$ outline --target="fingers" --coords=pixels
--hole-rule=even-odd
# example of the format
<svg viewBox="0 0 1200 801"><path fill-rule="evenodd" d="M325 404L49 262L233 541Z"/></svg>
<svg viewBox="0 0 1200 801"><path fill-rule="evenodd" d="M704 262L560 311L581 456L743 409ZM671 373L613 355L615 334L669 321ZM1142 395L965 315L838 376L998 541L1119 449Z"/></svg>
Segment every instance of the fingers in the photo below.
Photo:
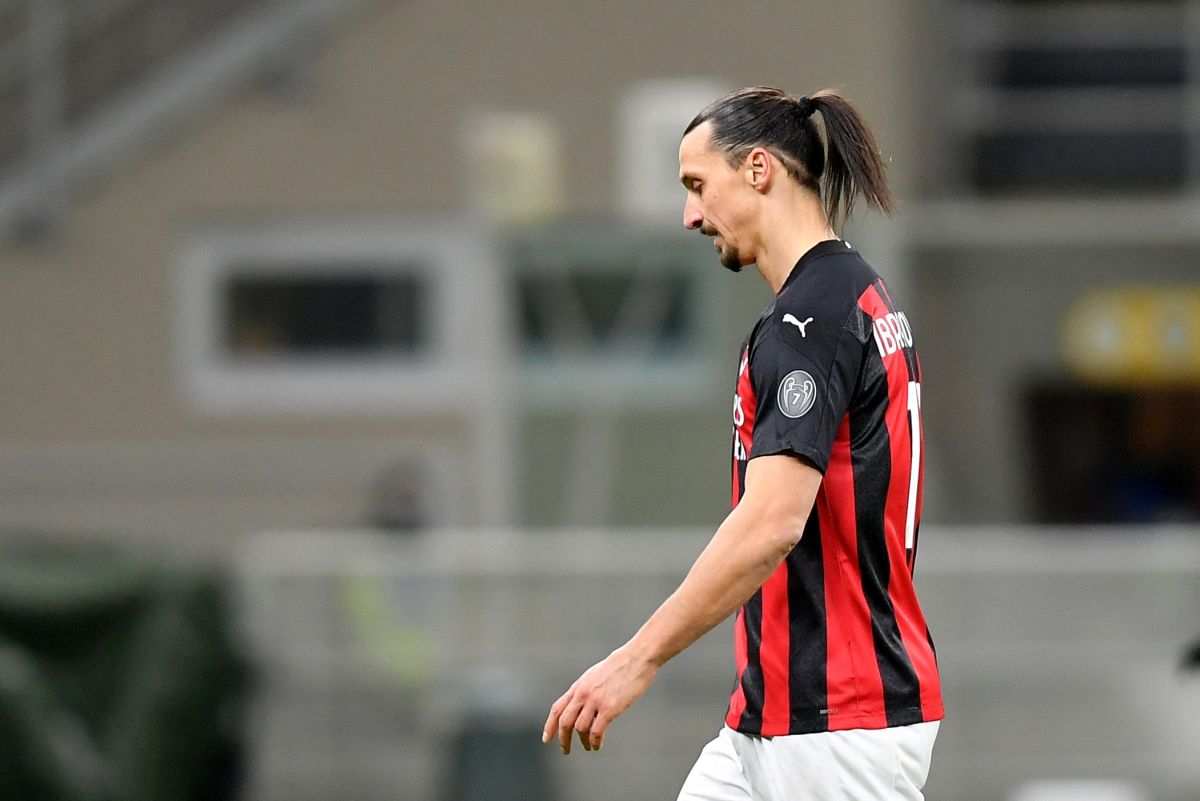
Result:
<svg viewBox="0 0 1200 801"><path fill-rule="evenodd" d="M573 691L569 690L555 702L550 709L542 734L542 743L548 743L557 728L559 716L569 701Z"/></svg>
<svg viewBox="0 0 1200 801"><path fill-rule="evenodd" d="M581 744L586 751L590 751L595 750L593 744L591 734L592 723L596 716L597 710L593 704L587 704L581 711L573 727L578 735Z"/></svg>
<svg viewBox="0 0 1200 801"><path fill-rule="evenodd" d="M600 750L607 727L613 719L611 715L603 711L598 711L591 724L589 733L589 737L592 748L596 750Z"/></svg>
<svg viewBox="0 0 1200 801"><path fill-rule="evenodd" d="M565 755L570 751L570 734L581 705L575 702L575 687L574 685L553 704L550 710L542 731L542 743L548 743L553 736L558 735L560 747Z"/></svg>
<svg viewBox="0 0 1200 801"><path fill-rule="evenodd" d="M559 717L557 729L560 747L564 755L569 755L571 748L574 729L576 721L583 708L583 703L578 693L574 693Z"/></svg>
<svg viewBox="0 0 1200 801"><path fill-rule="evenodd" d="M542 742L547 743L556 735L564 756L570 753L574 736L578 736L581 745L587 751L598 750L602 737L602 732L596 733L595 722L602 719L606 725L611 718L599 714L597 706L593 703L585 703L584 698L585 693L580 693L573 687L552 705L542 733Z"/></svg>

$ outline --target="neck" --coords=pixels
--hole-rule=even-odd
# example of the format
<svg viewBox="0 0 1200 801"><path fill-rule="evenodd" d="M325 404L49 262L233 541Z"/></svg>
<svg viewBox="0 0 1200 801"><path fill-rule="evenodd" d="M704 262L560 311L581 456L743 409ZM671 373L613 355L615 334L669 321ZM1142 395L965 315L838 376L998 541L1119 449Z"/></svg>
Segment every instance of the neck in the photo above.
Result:
<svg viewBox="0 0 1200 801"><path fill-rule="evenodd" d="M790 202L775 204L769 209L764 209L765 215L761 245L757 252L756 264L761 275L767 282L774 294L778 294L787 278L802 255L820 242L839 238L832 229L817 198L807 191L796 192Z"/></svg>

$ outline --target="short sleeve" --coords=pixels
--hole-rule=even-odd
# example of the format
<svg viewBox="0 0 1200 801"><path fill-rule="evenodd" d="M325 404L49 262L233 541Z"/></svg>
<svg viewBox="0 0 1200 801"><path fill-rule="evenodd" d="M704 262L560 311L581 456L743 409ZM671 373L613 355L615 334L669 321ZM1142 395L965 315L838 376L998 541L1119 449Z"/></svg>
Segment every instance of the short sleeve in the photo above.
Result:
<svg viewBox="0 0 1200 801"><path fill-rule="evenodd" d="M780 453L793 453L804 457L824 473L838 430L850 406L865 352L864 343L847 317L819 320L777 310L769 322L761 327L751 351L749 369L756 400L756 413L750 458Z"/></svg>

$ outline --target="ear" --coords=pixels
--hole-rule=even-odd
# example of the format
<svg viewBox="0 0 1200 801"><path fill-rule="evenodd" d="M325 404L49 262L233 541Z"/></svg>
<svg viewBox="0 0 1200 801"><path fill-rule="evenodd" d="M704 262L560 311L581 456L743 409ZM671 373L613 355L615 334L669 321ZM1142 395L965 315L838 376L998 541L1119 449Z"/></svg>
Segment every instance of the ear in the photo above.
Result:
<svg viewBox="0 0 1200 801"><path fill-rule="evenodd" d="M757 191L763 192L768 189L774 176L774 161L769 151L761 147L754 147L747 156L744 169L744 178L749 186Z"/></svg>

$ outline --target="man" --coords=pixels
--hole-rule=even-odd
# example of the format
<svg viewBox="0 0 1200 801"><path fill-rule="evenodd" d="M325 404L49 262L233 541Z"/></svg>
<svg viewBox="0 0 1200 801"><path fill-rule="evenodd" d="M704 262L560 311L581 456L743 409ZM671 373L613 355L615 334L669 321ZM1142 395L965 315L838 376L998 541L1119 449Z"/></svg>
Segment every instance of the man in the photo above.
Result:
<svg viewBox="0 0 1200 801"><path fill-rule="evenodd" d="M569 752L575 734L587 751L601 748L608 725L644 692L664 663L735 611L736 682L722 731L704 750L681 790L680 800L791 799L920 799L942 710L940 683L931 639L911 582L921 507L920 369L909 323L873 270L834 231L859 197L886 213L893 209L882 162L869 129L849 102L829 90L798 99L776 89L755 86L721 97L696 117L686 130L679 151L681 180L687 192L683 224L712 238L722 265L735 272L753 263L776 295L741 348L734 406L733 508L679 587L628 642L582 675L552 707L542 736ZM824 140L812 117L822 115Z"/></svg>

